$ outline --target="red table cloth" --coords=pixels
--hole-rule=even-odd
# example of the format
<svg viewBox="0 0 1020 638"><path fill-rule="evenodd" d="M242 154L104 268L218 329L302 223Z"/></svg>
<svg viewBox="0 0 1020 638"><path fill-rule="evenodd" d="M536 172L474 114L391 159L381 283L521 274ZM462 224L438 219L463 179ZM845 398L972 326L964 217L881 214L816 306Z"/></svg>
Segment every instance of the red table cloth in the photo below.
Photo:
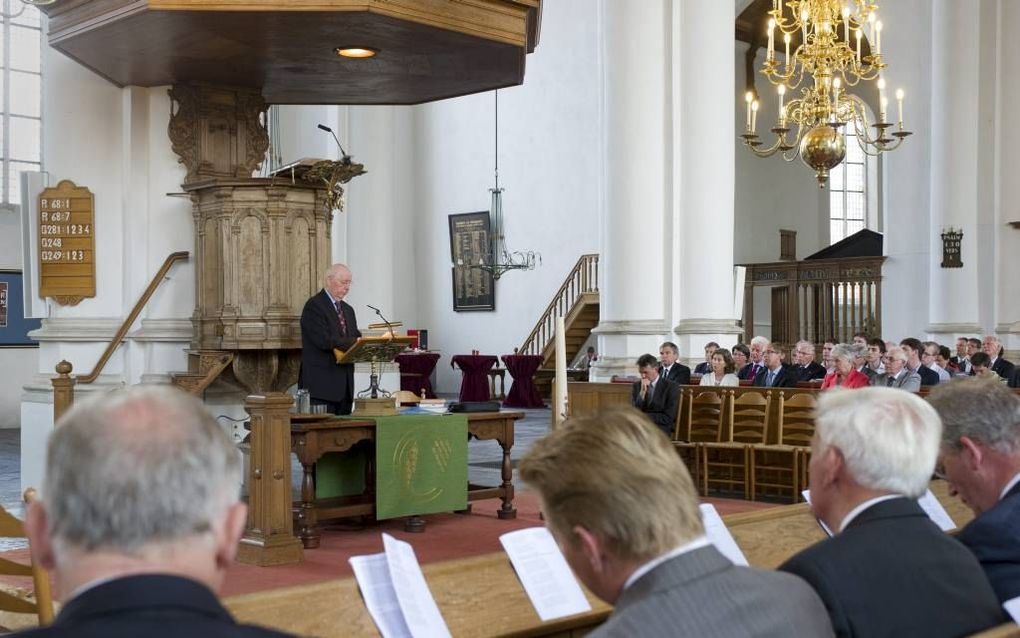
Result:
<svg viewBox="0 0 1020 638"><path fill-rule="evenodd" d="M497 357L489 355L455 355L451 361L451 368L455 365L463 371L463 378L459 397L460 401L489 401L489 393L488 372L497 362Z"/></svg>
<svg viewBox="0 0 1020 638"><path fill-rule="evenodd" d="M436 398L430 378L440 356L438 353L421 352L419 353L405 353L397 355L394 360L400 367L401 390L409 391L420 397L421 389L424 389L426 398Z"/></svg>
<svg viewBox="0 0 1020 638"><path fill-rule="evenodd" d="M533 381L533 376L542 363L543 357L539 355L503 355L502 360L513 379L511 388L502 405L507 407L530 408L541 408L545 406L541 396Z"/></svg>

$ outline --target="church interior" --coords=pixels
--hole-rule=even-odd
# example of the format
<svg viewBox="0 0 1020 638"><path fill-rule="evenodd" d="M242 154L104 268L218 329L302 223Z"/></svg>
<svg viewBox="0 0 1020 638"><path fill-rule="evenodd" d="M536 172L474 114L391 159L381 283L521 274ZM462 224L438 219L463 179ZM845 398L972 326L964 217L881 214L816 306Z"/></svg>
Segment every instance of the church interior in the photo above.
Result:
<svg viewBox="0 0 1020 638"><path fill-rule="evenodd" d="M967 338L990 361L1020 361L1020 290L1010 274L1020 254L1020 181L1006 165L1020 135L1006 116L1018 101L1020 3L1004 0L717 0L0 0L0 370L0 505L23 519L22 493L44 483L48 444L61 416L82 400L137 386L172 386L199 399L241 452L248 520L222 599L237 619L304 636L380 635L347 559L381 550L380 532L412 542L451 635L582 635L605 622L613 608L586 588L589 611L550 621L536 614L499 545L504 532L542 526L541 499L518 474L518 461L565 420L644 401L642 354L668 375L672 362L690 368L663 426L704 504L712 504L750 565L770 570L825 536L800 491L806 489L820 376L774 390L754 380L763 356L778 356L784 368L817 362L834 375L833 344L868 347L948 346L947 376L972 374ZM461 505L384 516L375 488L385 484L381 426L403 404L425 422L430 405L465 410L455 435L428 445L453 446ZM346 409L310 387L308 309L316 295L335 303L346 345L324 349L354 375ZM738 387L720 388L707 345L752 354ZM938 479L929 492L960 529L975 515ZM0 582L0 592L39 588L24 574ZM33 613L0 617L10 629L39 624ZM830 5L846 9L832 22L805 17ZM1020 366L1000 377L1019 394ZM0 546L25 561L25 543ZM1020 636L1015 622L993 635Z"/></svg>

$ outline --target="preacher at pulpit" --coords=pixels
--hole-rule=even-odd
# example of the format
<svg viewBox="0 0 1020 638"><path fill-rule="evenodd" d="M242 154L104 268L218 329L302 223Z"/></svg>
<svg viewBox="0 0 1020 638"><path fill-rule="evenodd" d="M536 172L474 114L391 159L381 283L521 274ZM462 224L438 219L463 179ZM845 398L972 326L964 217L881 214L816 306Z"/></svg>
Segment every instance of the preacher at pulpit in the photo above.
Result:
<svg viewBox="0 0 1020 638"><path fill-rule="evenodd" d="M312 404L326 405L328 411L337 414L351 414L354 391L354 365L337 365L333 349L348 350L361 335L353 307L343 301L352 284L352 272L345 264L334 264L325 272L323 288L306 302L300 320L302 335L302 351L299 387L308 389Z"/></svg>
<svg viewBox="0 0 1020 638"><path fill-rule="evenodd" d="M598 597L616 606L610 618L588 638L681 636L772 637L799 636L823 637L833 635L824 605L807 583L788 574L736 566L714 547L706 536L693 481L671 442L633 408L612 408L590 417L572 418L534 445L519 464L520 477L538 491L546 524L577 577Z"/></svg>

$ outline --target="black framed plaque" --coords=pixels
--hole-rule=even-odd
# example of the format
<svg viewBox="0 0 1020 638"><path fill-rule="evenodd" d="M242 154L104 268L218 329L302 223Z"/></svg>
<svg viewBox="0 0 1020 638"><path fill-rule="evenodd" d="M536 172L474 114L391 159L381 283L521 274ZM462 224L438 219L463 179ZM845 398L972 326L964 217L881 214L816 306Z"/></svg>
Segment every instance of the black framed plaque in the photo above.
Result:
<svg viewBox="0 0 1020 638"><path fill-rule="evenodd" d="M454 311L491 311L495 310L494 281L491 273L476 266L485 262L490 252L490 219L488 211L448 215L451 245L453 306Z"/></svg>
<svg viewBox="0 0 1020 638"><path fill-rule="evenodd" d="M39 343L28 337L28 332L38 329L42 322L38 319L25 319L23 305L22 274L21 270L0 270L0 348L11 347L38 347Z"/></svg>

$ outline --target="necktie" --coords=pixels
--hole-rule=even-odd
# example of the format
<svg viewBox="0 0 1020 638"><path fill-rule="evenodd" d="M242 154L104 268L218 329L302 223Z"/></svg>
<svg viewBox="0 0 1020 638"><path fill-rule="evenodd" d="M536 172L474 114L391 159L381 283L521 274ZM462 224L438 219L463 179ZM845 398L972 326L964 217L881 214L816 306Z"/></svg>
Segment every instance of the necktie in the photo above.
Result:
<svg viewBox="0 0 1020 638"><path fill-rule="evenodd" d="M347 326L345 318L342 309L342 301L336 301L335 306L338 316L341 334L343 336L347 336Z"/></svg>
<svg viewBox="0 0 1020 638"><path fill-rule="evenodd" d="M766 382L766 386L770 388L773 384L775 375L775 372L770 370L767 375Z"/></svg>
<svg viewBox="0 0 1020 638"><path fill-rule="evenodd" d="M895 377L891 376L887 378L887 385L888 387L892 387L895 381Z"/></svg>

